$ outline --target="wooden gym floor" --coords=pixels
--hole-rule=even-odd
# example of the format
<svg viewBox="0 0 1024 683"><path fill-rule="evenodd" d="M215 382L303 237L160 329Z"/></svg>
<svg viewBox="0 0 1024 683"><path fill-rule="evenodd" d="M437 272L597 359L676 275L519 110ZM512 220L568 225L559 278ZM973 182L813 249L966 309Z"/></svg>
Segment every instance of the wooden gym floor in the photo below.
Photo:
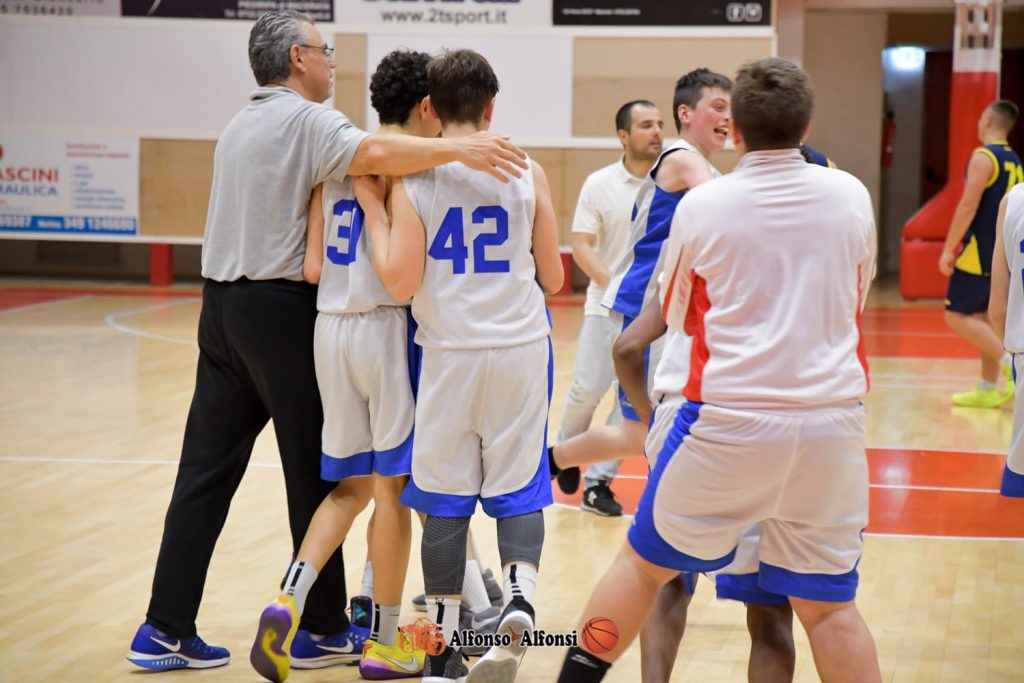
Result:
<svg viewBox="0 0 1024 683"><path fill-rule="evenodd" d="M196 286L168 289L0 279L0 540L0 656L4 681L139 681L143 675L123 659L144 612L194 378L199 300ZM870 416L871 511L858 600L877 641L885 681L1024 681L1024 502L996 495L1012 422L1010 412L952 408L948 395L971 386L979 368L971 350L945 327L938 304L906 304L884 287L874 295L864 323L871 359L872 391L865 400ZM214 557L199 618L200 634L234 653L231 665L211 671L157 674L161 680L258 681L246 658L260 610L271 599L290 556L281 474L271 433L261 435ZM547 538L537 599L539 626L550 632L570 631L591 589L623 541L630 520L600 518L577 510L578 499L562 498L547 514ZM745 681L747 641L741 604L715 601L709 582L702 580L690 611L690 622L673 675L676 681ZM557 425L568 386L582 310L578 299L553 302L556 380L551 419ZM540 649L528 653L519 681L554 681L563 651ZM643 486L643 461L631 458L613 487L630 512ZM346 544L350 587L357 587L365 552L365 515ZM634 646L605 679L614 683L639 682L638 649ZM473 527L489 565L499 569L492 522L477 517ZM359 680L354 666L294 674L295 682ZM805 637L797 630L797 682L817 681ZM421 574L414 550L405 599L421 591ZM603 417L611 403L607 397L597 416Z"/></svg>

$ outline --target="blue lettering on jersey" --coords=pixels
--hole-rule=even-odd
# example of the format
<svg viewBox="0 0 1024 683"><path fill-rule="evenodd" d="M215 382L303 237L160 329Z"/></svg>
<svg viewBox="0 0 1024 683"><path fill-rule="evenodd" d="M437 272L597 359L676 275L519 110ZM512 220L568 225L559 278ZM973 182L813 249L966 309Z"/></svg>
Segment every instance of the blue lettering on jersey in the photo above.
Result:
<svg viewBox="0 0 1024 683"><path fill-rule="evenodd" d="M486 255L487 247L503 245L508 239L508 212L500 206L482 206L476 208L471 214L472 224L481 225L492 219L495 224L495 232L479 233L473 240L473 273L510 273L510 261L500 259L488 259ZM466 262L470 256L465 240L465 231L462 207L451 207L447 212L427 252L430 257L436 260L448 260L452 262L453 274L459 275L467 273Z"/></svg>
<svg viewBox="0 0 1024 683"><path fill-rule="evenodd" d="M356 260L357 248L362 231L364 212L354 199L343 199L335 203L332 214L332 231L326 251L327 258L334 264L349 266ZM344 252L336 245L334 237L340 240L346 240ZM347 223L344 219L348 216Z"/></svg>

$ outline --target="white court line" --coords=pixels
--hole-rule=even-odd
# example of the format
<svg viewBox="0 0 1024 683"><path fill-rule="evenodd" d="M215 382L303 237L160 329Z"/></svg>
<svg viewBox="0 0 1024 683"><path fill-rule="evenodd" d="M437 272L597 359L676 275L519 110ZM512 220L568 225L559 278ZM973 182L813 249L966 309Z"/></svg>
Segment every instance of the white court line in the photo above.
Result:
<svg viewBox="0 0 1024 683"><path fill-rule="evenodd" d="M951 333L919 332L903 331L889 331L862 329L861 334L870 334L878 336L920 337L951 338L960 338L958 334Z"/></svg>
<svg viewBox="0 0 1024 683"><path fill-rule="evenodd" d="M91 458L69 458L22 456L0 456L0 462L14 462L60 464L104 464L127 465L177 465L179 460L142 460ZM891 484L869 484L870 488L941 491L973 493L999 493L998 489L923 486ZM271 463L249 462L250 467L281 469L281 465L277 463ZM649 477L643 475L620 475L615 478L626 480L645 480Z"/></svg>
<svg viewBox="0 0 1024 683"><path fill-rule="evenodd" d="M74 459L69 458L18 456L0 456L0 462L14 462L68 464L114 464L137 465L178 465L178 460L142 460L83 458ZM1010 537L938 536L906 534L878 533L864 533L868 536L953 540L1024 541L1024 538ZM891 488L909 488L929 490L952 490L968 492L990 492L987 489L947 489L936 487L901 487L889 485L872 485L872 487ZM248 467L281 469L280 463L262 463L249 461ZM559 502L555 502L552 506L582 512L578 506ZM638 479L645 478L638 475L618 475L623 479ZM624 518L634 518L629 514L623 514ZM998 493L997 489L990 491Z"/></svg>
<svg viewBox="0 0 1024 683"><path fill-rule="evenodd" d="M103 319L107 325L121 332L137 336L174 343L193 346L198 345L195 340L167 336L148 332L119 323L117 319L138 315L185 304L197 302L195 297L185 299L179 299L169 302L110 314Z"/></svg>
<svg viewBox="0 0 1024 683"><path fill-rule="evenodd" d="M141 460L94 458L69 458L22 456L0 456L0 462L13 462L59 464L90 464L133 465L178 465L180 460ZM280 463L263 463L250 461L248 467L281 469Z"/></svg>
<svg viewBox="0 0 1024 683"><path fill-rule="evenodd" d="M948 453L958 453L975 454L999 456L1006 456L1006 451L1000 451L957 448L930 446L885 445L868 444L866 448L874 450L924 451L932 451Z"/></svg>
<svg viewBox="0 0 1024 683"><path fill-rule="evenodd" d="M904 490L936 491L951 492L976 493L999 493L999 489L974 488L954 487L947 487L916 485L886 484L869 484L869 488ZM614 478L618 479L635 480L645 480L649 477L642 475L625 475L619 474Z"/></svg>
<svg viewBox="0 0 1024 683"><path fill-rule="evenodd" d="M75 295L58 299L54 299L49 301L41 302L0 310L0 314L21 312L69 302L92 298L92 295Z"/></svg>

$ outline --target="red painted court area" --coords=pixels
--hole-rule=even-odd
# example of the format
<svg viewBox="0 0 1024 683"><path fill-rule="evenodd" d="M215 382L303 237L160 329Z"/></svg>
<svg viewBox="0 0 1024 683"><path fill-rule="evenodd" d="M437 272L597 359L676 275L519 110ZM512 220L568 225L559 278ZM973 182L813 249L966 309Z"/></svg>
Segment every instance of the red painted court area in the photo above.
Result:
<svg viewBox="0 0 1024 683"><path fill-rule="evenodd" d="M963 452L910 449L868 449L870 493L868 533L967 537L1024 538L1024 499L1009 499L998 494L1005 458L998 455ZM634 513L646 482L647 467L645 458L634 457L624 463L612 487L627 513ZM565 497L555 486L554 493L557 502L578 506L582 493Z"/></svg>
<svg viewBox="0 0 1024 683"><path fill-rule="evenodd" d="M868 356L922 358L938 358L973 359L978 358L978 352L964 340L953 332L945 323L943 306L936 304L925 307L872 307L865 310L862 319L862 328Z"/></svg>

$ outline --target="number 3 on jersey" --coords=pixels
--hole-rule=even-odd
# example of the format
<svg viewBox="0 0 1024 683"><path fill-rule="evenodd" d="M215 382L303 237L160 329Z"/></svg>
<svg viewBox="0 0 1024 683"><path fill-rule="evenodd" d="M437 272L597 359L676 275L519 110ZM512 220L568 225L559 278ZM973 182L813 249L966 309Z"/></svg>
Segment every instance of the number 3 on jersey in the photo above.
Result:
<svg viewBox="0 0 1024 683"><path fill-rule="evenodd" d="M347 266L352 264L356 259L358 245L362 230L364 213L356 201L352 199L343 199L334 204L331 220L331 231L328 237L326 253L327 258L334 264Z"/></svg>
<svg viewBox="0 0 1024 683"><path fill-rule="evenodd" d="M493 220L495 228L495 232L480 232L473 240L473 273L510 273L510 262L506 260L489 260L486 255L487 247L503 245L508 239L508 212L500 206L482 206L476 208L471 215L472 224L481 225ZM435 260L448 260L452 262L453 274L465 274L469 253L466 244L463 211L462 207L452 207L447 212L428 250L428 255Z"/></svg>

